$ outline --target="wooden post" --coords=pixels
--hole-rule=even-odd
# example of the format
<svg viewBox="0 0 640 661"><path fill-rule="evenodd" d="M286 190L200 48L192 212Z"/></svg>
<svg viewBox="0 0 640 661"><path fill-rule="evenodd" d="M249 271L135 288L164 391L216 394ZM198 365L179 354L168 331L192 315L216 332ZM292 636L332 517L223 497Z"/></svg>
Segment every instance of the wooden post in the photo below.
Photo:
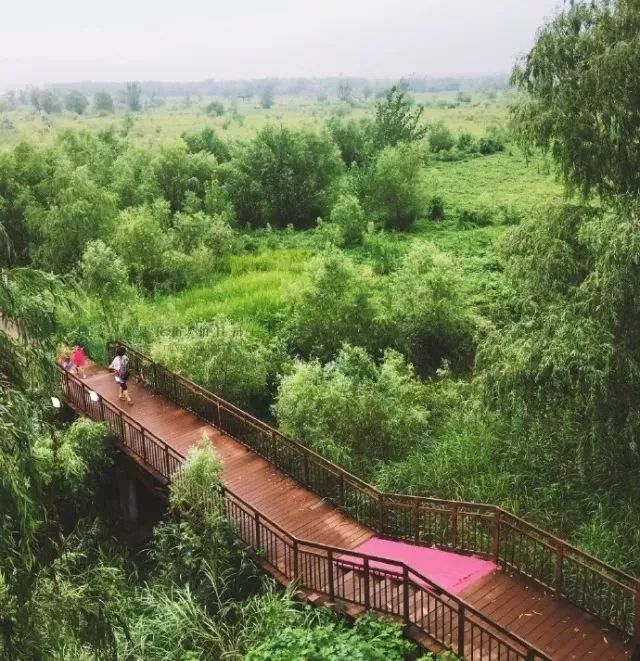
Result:
<svg viewBox="0 0 640 661"><path fill-rule="evenodd" d="M533 649L529 648L530 649L527 649L526 657L526 661L535 661L535 653Z"/></svg>
<svg viewBox="0 0 640 661"><path fill-rule="evenodd" d="M170 477L169 460L169 446L165 444L164 452L165 468L165 476L168 480L171 476Z"/></svg>
<svg viewBox="0 0 640 661"><path fill-rule="evenodd" d="M126 438L124 425L124 421L122 413L120 411L119 415L120 429L120 433L121 439L123 446L126 446Z"/></svg>
<svg viewBox="0 0 640 661"><path fill-rule="evenodd" d="M100 408L100 412L101 420L105 420L104 409L104 401L102 397L101 396L99 400Z"/></svg>
<svg viewBox="0 0 640 661"><path fill-rule="evenodd" d="M344 496L345 492L344 485L344 473L340 471L340 482L339 495L340 505L344 506L345 499Z"/></svg>
<svg viewBox="0 0 640 661"><path fill-rule="evenodd" d="M298 563L299 565L298 550L298 544L296 538L293 541L293 575L292 580L298 583L299 575L299 568Z"/></svg>
<svg viewBox="0 0 640 661"><path fill-rule="evenodd" d="M303 464L304 472L304 484L305 486L309 486L309 478L308 455L305 451L304 453L304 460Z"/></svg>
<svg viewBox="0 0 640 661"><path fill-rule="evenodd" d="M328 570L329 592L329 597L331 602L333 602L335 593L334 586L333 558L333 553L332 549L328 549Z"/></svg>
<svg viewBox="0 0 640 661"><path fill-rule="evenodd" d="M458 612L457 642L457 655L463 658L465 649L465 609L463 605L459 603Z"/></svg>
<svg viewBox="0 0 640 661"><path fill-rule="evenodd" d="M260 523L260 513L256 510L254 515L255 531L255 547L259 550L261 547Z"/></svg>
<svg viewBox="0 0 640 661"><path fill-rule="evenodd" d="M378 506L379 512L378 531L381 535L384 534L385 525L384 524L384 500L382 494L378 494Z"/></svg>
<svg viewBox="0 0 640 661"><path fill-rule="evenodd" d="M370 610L370 582L369 559L366 555L363 562L364 572L364 606L365 610Z"/></svg>
<svg viewBox="0 0 640 661"><path fill-rule="evenodd" d="M556 597L561 596L563 587L563 565L564 549L564 545L561 541L556 548L556 556L555 579L554 592Z"/></svg>
<svg viewBox="0 0 640 661"><path fill-rule="evenodd" d="M141 433L142 449L142 457L144 462L148 464L147 459L148 459L147 454L147 446L146 442L145 429L141 425L140 429Z"/></svg>
<svg viewBox="0 0 640 661"><path fill-rule="evenodd" d="M494 511L493 527L492 548L492 552L493 558L495 563L498 564L499 560L500 552L500 535L501 513L500 509L497 506Z"/></svg>
<svg viewBox="0 0 640 661"><path fill-rule="evenodd" d="M450 522L451 526L450 531L451 545L453 549L457 548L458 538L458 504L454 503L452 506L451 515L451 520Z"/></svg>
<svg viewBox="0 0 640 661"><path fill-rule="evenodd" d="M409 592L409 584L408 567L403 564L403 618L405 625L410 625L410 610L409 603L410 605Z"/></svg>
<svg viewBox="0 0 640 661"><path fill-rule="evenodd" d="M414 529L414 539L417 544L420 540L420 513L419 502L416 498L415 502L414 515L414 523L413 521Z"/></svg>
<svg viewBox="0 0 640 661"><path fill-rule="evenodd" d="M275 434L275 430L271 429L270 431L272 451L273 461L274 465L279 466L278 462L278 458L277 445Z"/></svg>

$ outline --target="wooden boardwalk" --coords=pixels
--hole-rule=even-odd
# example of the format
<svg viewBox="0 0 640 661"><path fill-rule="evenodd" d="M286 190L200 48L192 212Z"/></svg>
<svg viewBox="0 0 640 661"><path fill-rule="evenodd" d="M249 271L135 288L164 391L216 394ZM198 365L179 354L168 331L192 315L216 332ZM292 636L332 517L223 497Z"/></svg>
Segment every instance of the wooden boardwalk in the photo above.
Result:
<svg viewBox="0 0 640 661"><path fill-rule="evenodd" d="M319 545L347 550L354 549L375 535L374 531L331 505L237 441L147 387L132 382L130 391L135 403L132 408L117 400L117 388L112 375L102 370L95 370L83 382L114 408L118 408L183 456L205 435L211 439L223 462L222 481L235 495L283 530L299 539L314 543L305 553L306 562L317 563L329 553ZM621 633L567 602L547 594L532 581L497 570L467 587L460 597L495 622L521 637L552 659L576 659L620 660L630 658L630 646ZM387 580L377 582L374 594L366 594L366 601L373 609L394 614L401 612L400 600L405 599L413 622L448 617L449 641L455 646L456 636L464 635L467 649L475 650L466 658L509 661L526 657L500 648L495 640L469 640L483 634L470 621L459 627L452 611L447 609L437 591L430 588L403 593ZM348 563L356 561L346 556L339 564L341 575L317 580L317 592L307 590L310 600L319 600L322 592L331 592L333 599L328 602L350 601L350 594L363 589L359 565ZM275 542L276 564L284 576L291 560L280 536ZM407 633L419 642L436 650L442 647L411 625ZM352 606L346 610L355 615L364 610L363 606ZM248 533L247 542L254 533ZM243 522L249 518L245 512Z"/></svg>

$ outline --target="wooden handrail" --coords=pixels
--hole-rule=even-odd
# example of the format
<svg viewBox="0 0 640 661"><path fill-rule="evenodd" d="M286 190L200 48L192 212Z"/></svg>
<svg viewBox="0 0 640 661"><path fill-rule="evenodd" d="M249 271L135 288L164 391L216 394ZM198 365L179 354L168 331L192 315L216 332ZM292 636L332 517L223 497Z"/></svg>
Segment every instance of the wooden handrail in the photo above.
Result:
<svg viewBox="0 0 640 661"><path fill-rule="evenodd" d="M433 594L439 595L455 606L459 626L464 633L464 623L472 617L490 639L496 641L499 650L501 643L522 659L538 659L542 661L551 661L550 657L522 638L495 622L462 599L400 561L381 557L298 538L284 529L239 496L226 486L222 486L219 493L228 502L239 504L253 519L256 531L255 542L258 549L262 547L260 540L262 529L276 531L283 542L287 542L294 555L294 572L288 577L301 583L298 570L298 554L307 549L314 549L325 554L329 574L351 559L360 561L355 569L359 571L362 566L365 581L370 581L370 574L385 575L393 580L402 581L402 609L394 614L402 618L406 625L411 624L430 634L438 633L424 629L421 621L413 621L409 606L410 589L416 594L426 585ZM95 419L110 422L104 411L115 413L120 423L120 441L128 450L146 463L150 460L131 445L131 430L139 431L145 439L164 452L168 445L149 430L118 408L98 396L98 402L92 402L90 395L92 390L76 376L59 367L64 396L71 406ZM152 464L147 464L159 473L169 482L176 478L187 457L176 451L172 451L179 464L174 472L164 472ZM334 581L330 577L327 595L334 599ZM370 599L370 588L368 582L362 605L367 606ZM463 654L465 642L458 638L458 653ZM384 566L371 568L371 563L377 563ZM389 571L388 567L394 567L395 571ZM319 586L310 586L317 591Z"/></svg>
<svg viewBox="0 0 640 661"><path fill-rule="evenodd" d="M190 410L248 447L304 485L386 537L484 555L536 581L628 634L633 635L640 629L637 625L640 589L636 578L495 505L383 492L299 442L284 435L271 426L123 343L115 341L107 346L110 352L117 345L126 346L133 368L145 382L150 372L153 387L179 405ZM571 581L572 572L588 572L591 581L600 592L592 597L579 581ZM162 386L161 375L172 384L170 391ZM215 413L202 412L207 405L215 407ZM191 398L178 394L180 388L191 394ZM526 540L526 544L515 544L515 538ZM546 562L540 559L545 552L550 556ZM611 590L619 593L602 599ZM293 461L291 452L300 460Z"/></svg>

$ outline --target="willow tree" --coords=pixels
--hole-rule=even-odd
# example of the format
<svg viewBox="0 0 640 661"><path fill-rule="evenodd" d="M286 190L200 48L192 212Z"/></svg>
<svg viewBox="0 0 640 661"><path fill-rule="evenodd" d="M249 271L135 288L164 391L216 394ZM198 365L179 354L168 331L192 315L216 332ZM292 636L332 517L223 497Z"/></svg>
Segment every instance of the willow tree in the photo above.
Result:
<svg viewBox="0 0 640 661"><path fill-rule="evenodd" d="M640 4L635 0L591 0L573 3L542 27L533 48L515 67L512 80L522 96L512 111L520 142L528 148L539 148L552 156L564 181L569 188L588 196L594 193L606 198L623 194L640 195L640 118Z"/></svg>

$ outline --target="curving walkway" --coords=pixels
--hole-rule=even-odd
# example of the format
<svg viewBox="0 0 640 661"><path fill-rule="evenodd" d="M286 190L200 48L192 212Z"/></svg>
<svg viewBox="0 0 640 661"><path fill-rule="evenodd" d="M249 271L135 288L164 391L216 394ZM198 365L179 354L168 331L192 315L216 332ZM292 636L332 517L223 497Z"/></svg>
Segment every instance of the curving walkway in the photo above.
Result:
<svg viewBox="0 0 640 661"><path fill-rule="evenodd" d="M378 538L372 530L340 511L235 440L147 387L134 383L129 388L135 403L132 408L118 401L113 375L96 368L83 382L112 406L121 409L136 422L145 427L182 456L205 435L211 439L223 463L222 481L237 496L289 534L309 542L372 555L383 567L385 559L401 561L436 584L460 596L494 621L518 635L553 659L578 659L619 660L630 658L630 647L621 634L563 600L558 600L521 576L510 576L486 560ZM470 646L476 651L468 658L511 661L526 656L503 652L492 642L476 642ZM438 618L439 610L424 602L424 591L418 604L418 594L412 593L411 613L413 618ZM348 587L357 580L357 565L344 561L344 573L339 579ZM407 633L421 644L436 650L441 647L410 626ZM463 631L466 639L478 634L471 625ZM461 635L452 620L450 638ZM319 595L309 592L311 602L321 600ZM351 607L348 612L357 614L364 609ZM401 598L399 594L388 598L388 603ZM371 595L371 604L377 603L378 595ZM287 560L283 551L282 563L283 571Z"/></svg>

